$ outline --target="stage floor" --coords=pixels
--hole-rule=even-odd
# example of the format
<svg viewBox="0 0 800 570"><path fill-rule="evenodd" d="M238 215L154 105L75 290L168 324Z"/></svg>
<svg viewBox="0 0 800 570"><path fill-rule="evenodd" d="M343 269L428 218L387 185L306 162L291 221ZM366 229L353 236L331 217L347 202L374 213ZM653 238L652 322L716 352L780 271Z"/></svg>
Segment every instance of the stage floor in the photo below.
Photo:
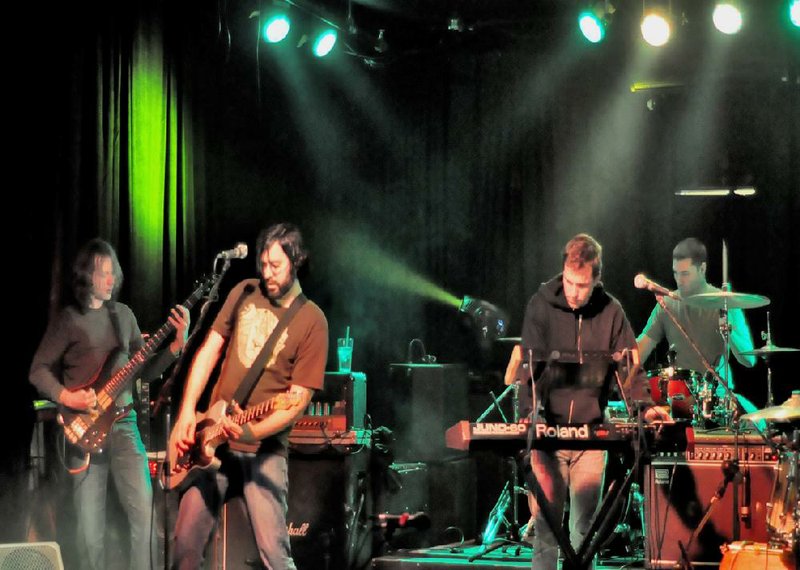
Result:
<svg viewBox="0 0 800 570"><path fill-rule="evenodd" d="M531 569L531 549L512 546L490 552L471 562L470 558L479 554L481 548L470 541L462 545L445 545L428 548L394 552L373 559L370 567L375 570L408 570L412 568L424 570L444 570L479 568L483 570L516 568ZM643 568L644 564L642 558L634 559L614 558L616 559L601 559L596 566L596 570L618 570L630 568Z"/></svg>

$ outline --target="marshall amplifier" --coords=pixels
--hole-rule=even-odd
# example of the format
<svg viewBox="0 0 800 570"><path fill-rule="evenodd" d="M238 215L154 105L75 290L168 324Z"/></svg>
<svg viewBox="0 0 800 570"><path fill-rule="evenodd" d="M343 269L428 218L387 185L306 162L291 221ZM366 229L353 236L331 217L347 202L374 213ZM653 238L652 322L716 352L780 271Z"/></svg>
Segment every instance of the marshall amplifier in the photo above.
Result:
<svg viewBox="0 0 800 570"><path fill-rule="evenodd" d="M673 568L682 557L679 542L687 549L689 558L694 568L717 567L722 557L720 546L738 540L766 543L768 539L766 527L767 505L771 498L775 477L777 458L772 451L760 438L752 436L740 437L736 448L731 433L697 432L693 451L685 453L657 454L645 469L645 483L646 549L645 564L647 568ZM732 460L737 446L740 460L740 482L738 486L738 512L734 513L734 484L729 482L722 498L714 504L710 518L689 546L688 542L692 533L698 527L711 500L724 481L723 462ZM734 515L738 522L740 536L734 537Z"/></svg>
<svg viewBox="0 0 800 570"><path fill-rule="evenodd" d="M365 534L366 522L371 511L371 501L366 473L368 459L368 449L361 453L333 456L313 454L289 454L289 498L287 525L291 543L292 555L298 570L345 570L363 563L370 558L371 541ZM243 499L236 498L226 502L217 532L212 543L209 570L247 570L262 568Z"/></svg>

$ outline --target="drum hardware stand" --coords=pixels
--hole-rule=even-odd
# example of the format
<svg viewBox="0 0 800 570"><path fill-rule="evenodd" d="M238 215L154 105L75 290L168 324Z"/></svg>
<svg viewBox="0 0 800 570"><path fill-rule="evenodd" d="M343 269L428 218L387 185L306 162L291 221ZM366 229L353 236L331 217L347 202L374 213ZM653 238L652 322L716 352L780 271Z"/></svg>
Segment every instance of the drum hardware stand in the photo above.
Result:
<svg viewBox="0 0 800 570"><path fill-rule="evenodd" d="M767 369L767 388L768 390L766 407L772 407L774 403L772 385L772 370L770 364L769 354L765 354L764 358ZM766 344L768 346L772 346L770 320L770 312L767 311L767 332L761 332L761 338Z"/></svg>
<svg viewBox="0 0 800 570"><path fill-rule="evenodd" d="M517 553L524 548L531 549L532 546L520 538L519 512L517 494L527 494L526 490L519 485L519 470L516 457L511 457L511 478L507 481L490 514L482 535L482 544L477 554L470 557L467 561L472 562L500 548L514 547ZM476 419L477 424L483 421L493 409L497 410L504 422L509 423L500 406L500 402L512 393L512 404L515 423L519 422L519 382L514 382L507 387L498 398L491 390L492 404ZM496 541L498 532L502 524L506 527L506 537ZM511 520L506 519L506 513L510 505L512 510Z"/></svg>

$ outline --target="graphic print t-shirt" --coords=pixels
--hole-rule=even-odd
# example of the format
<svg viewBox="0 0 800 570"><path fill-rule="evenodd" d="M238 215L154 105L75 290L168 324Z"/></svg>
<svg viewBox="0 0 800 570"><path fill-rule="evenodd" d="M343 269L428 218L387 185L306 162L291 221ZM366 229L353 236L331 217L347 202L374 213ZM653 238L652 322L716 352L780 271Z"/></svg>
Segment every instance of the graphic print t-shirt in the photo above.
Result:
<svg viewBox="0 0 800 570"><path fill-rule="evenodd" d="M212 404L221 399L230 401L280 319L288 309L274 305L263 293L256 278L238 283L229 294L212 327L217 332L228 341L225 359L211 399ZM314 302L307 301L280 335L251 394L246 407L251 407L284 392L293 384L317 390L323 387L328 345L328 326L324 314ZM283 453L287 449L289 428L283 432L261 442L261 448ZM246 451L255 451L255 447L231 442L231 449Z"/></svg>

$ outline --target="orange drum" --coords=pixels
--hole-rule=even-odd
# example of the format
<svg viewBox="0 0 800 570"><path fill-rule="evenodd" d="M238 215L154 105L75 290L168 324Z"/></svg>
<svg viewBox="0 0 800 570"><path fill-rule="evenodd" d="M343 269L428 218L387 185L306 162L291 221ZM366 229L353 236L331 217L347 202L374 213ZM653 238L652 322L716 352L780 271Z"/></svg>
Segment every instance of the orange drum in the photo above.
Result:
<svg viewBox="0 0 800 570"><path fill-rule="evenodd" d="M697 383L699 375L691 370L668 367L661 369L648 371L648 376L652 398L657 405L668 405L671 409L671 415L675 418L693 419L695 399L692 395L692 388Z"/></svg>
<svg viewBox="0 0 800 570"><path fill-rule="evenodd" d="M791 550L770 547L766 544L739 541L721 547L723 557L718 570L796 570L796 565Z"/></svg>

